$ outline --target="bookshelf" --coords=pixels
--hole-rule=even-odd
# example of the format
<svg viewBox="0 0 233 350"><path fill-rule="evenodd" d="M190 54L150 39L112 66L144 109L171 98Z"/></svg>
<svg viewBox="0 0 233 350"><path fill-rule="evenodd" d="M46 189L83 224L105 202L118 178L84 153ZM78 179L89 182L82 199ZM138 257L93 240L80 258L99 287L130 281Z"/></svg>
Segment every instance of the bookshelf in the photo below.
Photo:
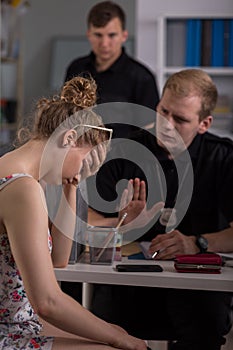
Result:
<svg viewBox="0 0 233 350"><path fill-rule="evenodd" d="M224 56L225 43L223 38L221 43L214 41L213 32L214 23L217 22L217 34L219 35L220 31L219 22L222 26L226 23L233 23L233 15L218 15L214 14L204 15L190 15L192 14L182 15L167 14L157 17L157 29L158 33L157 40L157 58L156 73L159 86L161 90L168 76L184 68L200 68L204 70L211 76L217 87L220 96L224 98L227 103L224 107L224 125L216 122L216 130L220 129L222 130L227 129L233 132L233 71L232 56L230 61ZM198 37L199 43L195 42L195 38L192 37L189 31L193 24L192 21L197 23L197 27L192 29ZM211 31L211 36L207 37L203 40L204 30L206 30L206 23L212 26ZM216 63L216 50L222 54L221 61L222 64ZM233 46L233 32L230 38L228 34L228 45ZM211 53L213 49L213 43L216 45L215 54ZM217 111L216 117L223 117ZM229 50L233 50L232 46Z"/></svg>
<svg viewBox="0 0 233 350"><path fill-rule="evenodd" d="M16 130L22 118L23 102L23 80L22 61L21 38L21 14L17 12L17 9L12 5L6 1L3 0L1 10L1 30L2 34L1 39L1 49L0 53L1 59L0 69L1 81L0 110L0 156L11 147L11 143L15 136Z"/></svg>
<svg viewBox="0 0 233 350"><path fill-rule="evenodd" d="M22 117L23 86L22 77L22 60L20 56L16 58L5 57L1 57L1 64L0 68L1 74L1 97L0 101L1 105L0 122L0 156L7 151L12 141L15 137L16 130L21 121Z"/></svg>

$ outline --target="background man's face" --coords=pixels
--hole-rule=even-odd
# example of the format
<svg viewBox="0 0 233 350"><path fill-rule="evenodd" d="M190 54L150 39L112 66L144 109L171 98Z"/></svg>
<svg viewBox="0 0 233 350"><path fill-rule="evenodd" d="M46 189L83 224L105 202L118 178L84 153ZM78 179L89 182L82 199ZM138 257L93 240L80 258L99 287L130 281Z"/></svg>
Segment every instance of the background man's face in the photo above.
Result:
<svg viewBox="0 0 233 350"><path fill-rule="evenodd" d="M87 32L87 36L91 45L92 49L96 56L97 60L105 62L114 61L121 55L122 44L127 40L128 34L127 30L123 30L119 18L114 18L104 27L95 27L91 24Z"/></svg>

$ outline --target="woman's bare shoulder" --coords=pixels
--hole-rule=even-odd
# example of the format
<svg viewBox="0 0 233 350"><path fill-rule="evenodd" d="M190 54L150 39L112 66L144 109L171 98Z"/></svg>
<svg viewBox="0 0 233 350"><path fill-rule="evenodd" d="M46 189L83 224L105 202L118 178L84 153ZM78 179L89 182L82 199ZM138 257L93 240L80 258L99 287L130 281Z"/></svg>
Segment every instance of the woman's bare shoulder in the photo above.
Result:
<svg viewBox="0 0 233 350"><path fill-rule="evenodd" d="M41 207L45 208L45 201L44 192L41 187L37 180L32 177L27 176L23 176L16 179L3 188L0 192L0 203L1 207L5 207L9 212L9 208L14 209L20 211L25 207L27 207L28 213L33 209L38 209Z"/></svg>

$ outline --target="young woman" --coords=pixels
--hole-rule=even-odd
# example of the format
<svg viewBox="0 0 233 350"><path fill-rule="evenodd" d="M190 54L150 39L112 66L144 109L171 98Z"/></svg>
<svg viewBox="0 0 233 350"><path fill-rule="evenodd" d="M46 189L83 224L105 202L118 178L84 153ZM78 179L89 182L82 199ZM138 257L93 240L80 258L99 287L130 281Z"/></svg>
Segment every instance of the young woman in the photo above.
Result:
<svg viewBox="0 0 233 350"><path fill-rule="evenodd" d="M76 188L80 180L96 172L105 159L108 143L112 131L103 127L101 118L89 108L94 105L96 97L96 86L93 80L76 77L65 84L59 97L39 100L36 107L34 124L31 132L21 132L19 136L20 146L0 158L0 329L0 350L31 349L50 350L95 349L93 350L117 348L128 350L146 350L145 342L129 335L122 329L99 319L67 295L62 292L56 280L53 267L65 266L68 262L72 241L72 232L74 232L75 218ZM47 208L42 184L63 185L63 192L56 217L53 223L49 224Z"/></svg>

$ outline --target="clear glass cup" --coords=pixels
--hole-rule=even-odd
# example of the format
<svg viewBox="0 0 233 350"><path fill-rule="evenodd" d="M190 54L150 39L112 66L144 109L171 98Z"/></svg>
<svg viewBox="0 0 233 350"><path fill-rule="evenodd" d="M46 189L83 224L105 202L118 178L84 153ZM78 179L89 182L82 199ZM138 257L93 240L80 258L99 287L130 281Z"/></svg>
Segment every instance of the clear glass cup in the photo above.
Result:
<svg viewBox="0 0 233 350"><path fill-rule="evenodd" d="M115 256L117 239L118 233L118 229L114 227L92 226L87 227L87 236L89 248L90 256L90 264L112 265Z"/></svg>

